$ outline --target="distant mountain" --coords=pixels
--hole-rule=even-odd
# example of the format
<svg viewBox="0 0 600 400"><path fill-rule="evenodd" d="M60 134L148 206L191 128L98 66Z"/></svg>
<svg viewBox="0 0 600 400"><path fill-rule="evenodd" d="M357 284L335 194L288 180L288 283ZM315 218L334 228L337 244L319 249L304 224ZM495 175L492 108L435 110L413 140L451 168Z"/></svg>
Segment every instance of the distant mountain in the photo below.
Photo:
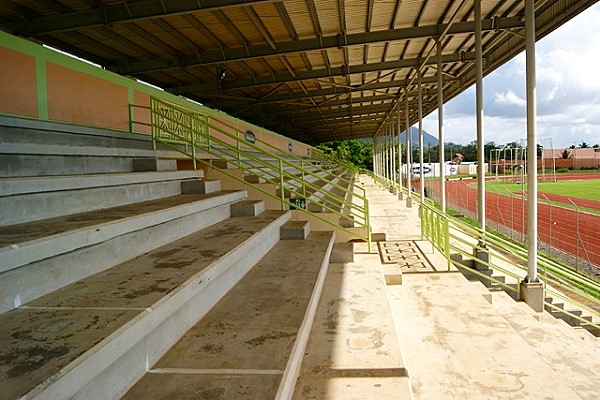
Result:
<svg viewBox="0 0 600 400"><path fill-rule="evenodd" d="M439 142L438 139L424 130L423 131L423 142L425 148L430 147L437 146ZM410 131L411 131L411 147L419 147L419 129L413 126ZM404 143L406 143L406 133L403 131L400 135L400 140Z"/></svg>

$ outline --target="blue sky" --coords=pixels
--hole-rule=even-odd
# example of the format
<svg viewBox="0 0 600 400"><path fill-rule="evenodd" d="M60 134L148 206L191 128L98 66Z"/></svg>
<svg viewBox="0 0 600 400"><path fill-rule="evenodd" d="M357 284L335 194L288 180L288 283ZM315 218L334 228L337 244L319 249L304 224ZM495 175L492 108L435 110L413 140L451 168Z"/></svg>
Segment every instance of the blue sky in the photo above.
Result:
<svg viewBox="0 0 600 400"><path fill-rule="evenodd" d="M600 3L591 7L537 43L536 49L538 112L538 137L545 147L549 147L550 139L554 148L567 147L585 142L589 145L600 144ZM526 139L525 80L525 54L523 53L489 75L484 80L484 130L485 142L493 141L498 144ZM475 112L475 91L473 86L446 104L444 110L444 123L445 141L466 144L476 139ZM424 119L424 130L437 137L437 111Z"/></svg>

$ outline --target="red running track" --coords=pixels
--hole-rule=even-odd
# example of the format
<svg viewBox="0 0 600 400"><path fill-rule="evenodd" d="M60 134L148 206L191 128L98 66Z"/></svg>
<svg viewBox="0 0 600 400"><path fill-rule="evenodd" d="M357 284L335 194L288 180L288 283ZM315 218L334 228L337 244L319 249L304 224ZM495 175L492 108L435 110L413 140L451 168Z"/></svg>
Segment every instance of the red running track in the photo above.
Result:
<svg viewBox="0 0 600 400"><path fill-rule="evenodd" d="M586 260L600 267L600 241L598 237L600 233L600 216L584 212L546 204L538 203L538 237L541 242L570 254L577 259ZM507 227L522 234L526 234L527 228L527 200L520 197L503 195L486 192L486 219ZM453 204L474 214L477 214L477 189L467 186L477 181L473 180L458 180L447 182L446 188L448 204ZM600 179L600 174L572 175L560 176L556 178L576 180ZM600 202L577 199L572 199L579 206L600 210ZM554 198L569 205L564 196L559 196ZM555 196L547 194L539 194L550 198ZM437 189L434 184L434 192Z"/></svg>

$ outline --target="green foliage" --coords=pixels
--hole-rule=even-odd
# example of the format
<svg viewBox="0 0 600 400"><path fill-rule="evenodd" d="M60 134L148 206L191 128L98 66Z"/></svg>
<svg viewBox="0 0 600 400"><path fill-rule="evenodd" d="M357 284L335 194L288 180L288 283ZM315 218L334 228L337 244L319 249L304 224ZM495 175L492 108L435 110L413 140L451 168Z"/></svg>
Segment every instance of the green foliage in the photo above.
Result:
<svg viewBox="0 0 600 400"><path fill-rule="evenodd" d="M568 149L564 149L560 154L560 158L563 159L568 159L572 158L572 154L571 153Z"/></svg>
<svg viewBox="0 0 600 400"><path fill-rule="evenodd" d="M340 141L323 143L316 146L318 149L322 150L325 154L330 155L352 164L359 168L373 170L373 147L371 141L361 141L357 139L353 139L351 140Z"/></svg>

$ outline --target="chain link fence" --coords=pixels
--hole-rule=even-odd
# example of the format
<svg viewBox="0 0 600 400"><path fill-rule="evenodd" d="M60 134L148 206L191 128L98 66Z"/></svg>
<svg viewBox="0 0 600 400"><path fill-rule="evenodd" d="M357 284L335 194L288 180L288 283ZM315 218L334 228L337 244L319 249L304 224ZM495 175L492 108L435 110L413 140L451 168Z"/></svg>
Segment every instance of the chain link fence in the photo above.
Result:
<svg viewBox="0 0 600 400"><path fill-rule="evenodd" d="M600 213L597 202L586 202L579 199L540 193L538 205L538 231L539 249L552 257L559 259L590 276L600 279ZM513 189L506 188L502 191L486 191L486 225L492 229L505 235L513 240L525 243L527 236L527 194L523 186L519 189L517 181ZM477 220L477 193L476 180L472 179L457 180L448 180L446 187L447 207L460 215ZM439 182L428 182L426 194L439 204Z"/></svg>

